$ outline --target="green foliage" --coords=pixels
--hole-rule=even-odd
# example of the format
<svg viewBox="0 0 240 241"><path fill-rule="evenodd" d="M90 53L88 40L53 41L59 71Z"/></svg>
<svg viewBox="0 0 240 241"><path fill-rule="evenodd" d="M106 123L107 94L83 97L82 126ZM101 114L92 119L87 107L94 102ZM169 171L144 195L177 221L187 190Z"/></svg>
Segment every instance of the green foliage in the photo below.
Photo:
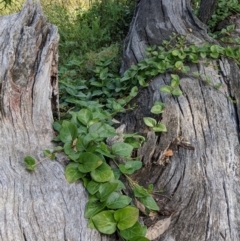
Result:
<svg viewBox="0 0 240 241"><path fill-rule="evenodd" d="M33 157L29 156L27 156L24 158L24 162L26 166L26 169L30 171L34 171L36 168L36 161Z"/></svg>
<svg viewBox="0 0 240 241"><path fill-rule="evenodd" d="M105 145L105 139L117 135L114 128L110 124L110 115L107 115L105 111L98 107L89 105L88 108L82 108L77 112L70 112L71 117L69 120L57 121L53 125L58 134L54 140L60 144L53 151L45 150L44 155L51 160L57 151L64 151L70 161L66 167L65 172L65 176L68 182L71 183L82 180L89 194L89 199L86 205L85 214L85 218L89 219L89 228L95 228L100 232L104 234L112 234L117 231L126 240L131 240L138 236L142 238L146 233L146 227L141 226L138 222L139 216L139 209L131 205L132 198L122 194L122 190L126 188L119 179L121 175L125 176L127 180L132 188L136 198L140 200L145 207L149 210L159 210L159 209L151 194L151 192L137 184L128 176L142 167L142 162L132 159L132 151L140 146L135 143L140 143L145 139L137 134L126 134L123 139L129 142L117 142L110 146ZM27 156L24 160L27 169L33 171L36 167L36 162L33 157ZM111 167L111 163L118 167L113 170ZM159 102L157 104L163 108L163 104ZM122 160L120 164L118 162L118 157Z"/></svg>
<svg viewBox="0 0 240 241"><path fill-rule="evenodd" d="M138 236L143 236L143 238L146 234L147 228L142 226L141 225L139 222L136 222L131 228L123 230L120 231L120 236L125 239L128 240L130 240Z"/></svg>
<svg viewBox="0 0 240 241"><path fill-rule="evenodd" d="M238 0L218 0L218 4L216 9L210 20L208 22L208 26L212 29L214 29L217 25L218 23L222 21L228 17L233 14L239 13L240 11L240 4Z"/></svg>
<svg viewBox="0 0 240 241"><path fill-rule="evenodd" d="M12 1L10 0L2 0L0 3L0 4L4 3L5 7L8 5L11 5Z"/></svg>

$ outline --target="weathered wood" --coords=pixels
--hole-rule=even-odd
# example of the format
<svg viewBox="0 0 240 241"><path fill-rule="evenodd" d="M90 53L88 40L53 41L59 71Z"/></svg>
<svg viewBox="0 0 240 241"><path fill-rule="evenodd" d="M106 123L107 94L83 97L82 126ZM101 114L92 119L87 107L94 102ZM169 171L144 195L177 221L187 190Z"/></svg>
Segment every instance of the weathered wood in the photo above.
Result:
<svg viewBox="0 0 240 241"><path fill-rule="evenodd" d="M202 22L207 23L210 19L215 10L217 6L218 0L201 0L199 11L198 16L199 14L199 18Z"/></svg>
<svg viewBox="0 0 240 241"><path fill-rule="evenodd" d="M40 162L43 158L42 150L52 147L51 140L54 135L52 128L53 117L52 108L57 106L58 85L57 74L58 52L57 48L59 38L56 27L46 22L39 3L28 0L20 13L0 18L0 85L1 89L0 104L0 224L0 241L78 241L91 241L110 240L109 238L87 228L87 222L84 218L84 210L87 199L86 193L81 183L68 184L64 177L64 167L66 160L60 158L54 162L45 160L39 164L37 170L32 173L26 171L23 161L25 155L34 155Z"/></svg>
<svg viewBox="0 0 240 241"><path fill-rule="evenodd" d="M168 132L156 136L148 131L148 141L139 153L146 166L133 177L140 183L145 185L153 183L156 190L163 189L165 194L171 199L160 196L156 196L163 215L174 213L170 227L158 240L165 241L205 240L214 241L224 240L229 241L240 241L240 204L240 193L239 189L240 181L240 147L239 142L240 118L240 73L239 68L236 64L225 59L214 61L208 66L203 61L191 66L190 74L181 76L181 82L180 87L184 94L177 98L169 96L159 91L160 87L171 82L169 74L160 75L151 81L149 88L141 90L140 95L133 101L139 107L122 118L122 122L125 123L129 132L147 133L142 120L144 116L150 116L150 109L155 101L162 101L166 103L165 112L160 116L155 116L167 126ZM192 14L187 1L183 0L174 1L162 0L140 0L138 4L128 37L126 41L122 68L122 72L130 66L144 58L144 50L148 45L161 44L162 40L167 39L173 31L187 36L188 41L198 44L212 40L207 36L206 29ZM222 83L221 92L236 99L236 104L232 103L219 91L192 76L191 72L199 72L204 77L209 76L213 84ZM174 154L170 159L170 164L163 154L167 147L172 149ZM185 142L179 143L182 136L195 150L189 149ZM158 165L161 161L164 165Z"/></svg>

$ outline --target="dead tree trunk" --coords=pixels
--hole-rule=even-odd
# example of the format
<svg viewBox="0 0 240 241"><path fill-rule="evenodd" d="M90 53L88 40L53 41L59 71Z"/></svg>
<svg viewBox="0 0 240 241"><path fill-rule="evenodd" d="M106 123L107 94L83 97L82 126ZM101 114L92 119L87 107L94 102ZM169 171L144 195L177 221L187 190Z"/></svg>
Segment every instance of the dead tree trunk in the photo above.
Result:
<svg viewBox="0 0 240 241"><path fill-rule="evenodd" d="M87 229L87 222L84 218L84 208L87 197L83 187L78 183L69 185L64 178L64 160L59 160L54 162L46 160L40 163L36 171L32 173L26 171L23 162L24 156L33 154L40 162L43 158L42 150L52 147L51 140L53 136L52 124L53 120L52 108L57 105L58 86L57 75L57 65L58 61L57 50L59 36L56 27L46 22L39 3L34 3L29 0L20 13L0 18L0 64L1 68L0 75L0 88L1 92L0 99L0 227L0 241L78 241L76 240L87 241L109 240L109 238L102 236L96 231Z"/></svg>
<svg viewBox="0 0 240 241"><path fill-rule="evenodd" d="M135 110L126 114L122 119L127 126L129 132L139 132L146 133L146 127L143 123L142 118L150 115L150 109L155 101L161 101L166 103L165 111L161 117L161 121L167 126L168 132L157 136L149 130L147 134L148 141L139 152L145 166L135 177L143 185L153 183L156 189L163 189L165 195L169 196L170 200L161 195L157 198L163 215L175 213L170 228L157 240L166 241L190 241L194 240L201 241L205 240L214 241L224 240L229 241L240 241L240 193L239 189L240 181L240 154L239 135L240 125L239 121L240 111L240 73L239 68L236 64L225 59L220 59L207 66L203 63L191 65L191 72L197 71L202 74L210 76L213 83L222 83L222 91L227 95L236 99L236 104L232 103L219 92L193 77L182 76L180 85L183 95L177 98L159 92L160 87L170 83L169 74L160 75L151 81L149 88L143 89L134 101L138 105ZM145 58L145 48L149 45L159 44L170 36L173 32L186 35L188 40L197 44L207 41L212 41L207 35L205 27L192 13L188 0L171 1L167 0L140 0L137 6L134 18L126 42L123 59L122 72L130 66ZM169 164L162 153L171 145L174 152ZM189 150L186 141L192 145L195 150ZM163 162L164 166L154 164ZM219 66L218 70L213 66Z"/></svg>

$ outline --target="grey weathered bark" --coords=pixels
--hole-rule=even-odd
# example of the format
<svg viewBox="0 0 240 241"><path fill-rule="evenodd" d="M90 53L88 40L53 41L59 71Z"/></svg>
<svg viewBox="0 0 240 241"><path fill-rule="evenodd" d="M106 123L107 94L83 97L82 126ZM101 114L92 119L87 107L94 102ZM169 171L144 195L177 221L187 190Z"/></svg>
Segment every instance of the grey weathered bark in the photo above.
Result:
<svg viewBox="0 0 240 241"><path fill-rule="evenodd" d="M210 19L215 10L217 6L218 0L201 0L199 11L199 18L202 22L207 23Z"/></svg>
<svg viewBox="0 0 240 241"><path fill-rule="evenodd" d="M0 217L0 241L75 241L79 240L86 241L111 240L107 237L102 236L97 232L87 228L87 222L84 218L84 208L87 198L85 191L80 183L68 184L64 177L64 161L60 159L54 162L46 160L40 163L36 171L32 173L26 171L23 162L24 156L33 155L39 160L43 159L42 150L52 147L51 140L54 134L52 128L53 117L51 108L57 105L57 90L58 86L57 71L58 54L57 49L59 38L56 27L46 22L39 3L29 0L20 13L0 18L0 69L0 87L1 92L0 99Z"/></svg>
<svg viewBox="0 0 240 241"><path fill-rule="evenodd" d="M159 75L150 82L149 88L141 90L139 95L134 101L137 105L136 110L127 113L121 120L126 124L128 132L138 132L147 133L147 142L139 152L145 167L135 175L136 180L145 185L153 183L156 189L163 189L165 195L170 196L170 200L162 196L156 197L161 208L161 213L167 215L174 213L170 227L158 240L165 241L205 240L214 241L224 240L229 241L240 241L240 204L240 193L239 189L240 181L240 147L239 143L240 117L240 73L239 68L236 64L225 59L220 59L207 66L204 61L190 65L191 73L196 71L205 76L210 76L212 83L222 83L221 92L236 99L236 104L231 103L223 94L190 75L182 75L180 87L184 94L176 99L158 91L160 87L170 82L169 74ZM159 44L173 32L186 35L188 40L198 44L211 40L207 35L206 30L199 20L194 17L189 6L189 1L185 0L172 1L166 0L140 0L137 6L135 14L125 46L123 59L122 72L145 57L144 51L147 45ZM143 117L150 115L150 109L155 101L162 101L166 103L165 111L159 119L167 126L168 132L156 135L146 128L142 121ZM170 163L167 163L168 159L163 153L168 148L172 149L174 154L170 159ZM185 144L187 140L195 149L194 151ZM165 164L164 166L158 165L160 162ZM237 32L240 27L237 25Z"/></svg>

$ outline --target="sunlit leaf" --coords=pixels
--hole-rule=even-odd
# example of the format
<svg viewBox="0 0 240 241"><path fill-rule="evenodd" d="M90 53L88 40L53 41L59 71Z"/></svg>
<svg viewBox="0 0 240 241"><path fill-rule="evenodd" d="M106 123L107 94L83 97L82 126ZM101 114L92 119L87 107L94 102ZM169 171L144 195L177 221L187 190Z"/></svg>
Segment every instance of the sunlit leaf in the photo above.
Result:
<svg viewBox="0 0 240 241"><path fill-rule="evenodd" d="M69 183L72 183L78 180L86 174L81 173L78 168L79 164L77 163L69 163L66 168L65 171L65 177Z"/></svg>
<svg viewBox="0 0 240 241"><path fill-rule="evenodd" d="M114 212L112 211L103 211L92 217L92 222L93 220L94 225L97 229L100 232L104 234L113 234L116 230L116 220L114 218Z"/></svg>
<svg viewBox="0 0 240 241"><path fill-rule="evenodd" d="M128 206L122 209L118 209L114 214L114 218L117 222L117 227L120 229L118 230L123 230L127 229L131 227L137 222L139 215L139 210L136 208L132 206Z"/></svg>
<svg viewBox="0 0 240 241"><path fill-rule="evenodd" d="M150 127L154 127L157 123L158 122L154 119L150 117L144 117L143 120L146 125Z"/></svg>

